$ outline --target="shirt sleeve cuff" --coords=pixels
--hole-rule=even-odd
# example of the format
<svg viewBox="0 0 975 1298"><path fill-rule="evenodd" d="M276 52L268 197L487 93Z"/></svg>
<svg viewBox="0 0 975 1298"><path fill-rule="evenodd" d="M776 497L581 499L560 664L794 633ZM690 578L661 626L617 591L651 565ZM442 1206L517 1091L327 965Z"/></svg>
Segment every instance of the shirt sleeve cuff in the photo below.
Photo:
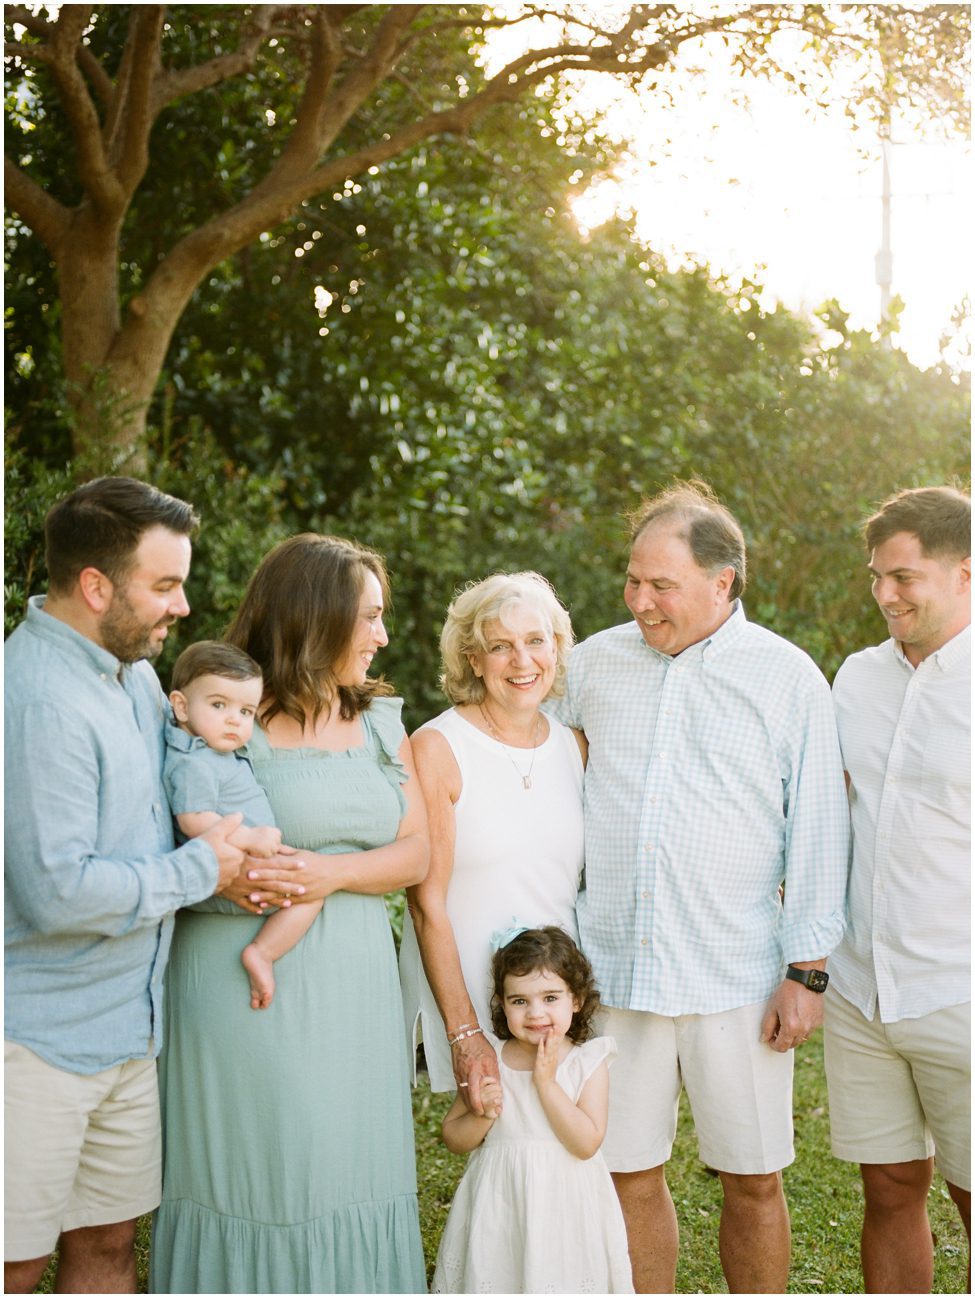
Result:
<svg viewBox="0 0 975 1298"><path fill-rule="evenodd" d="M180 905L190 905L213 896L219 880L219 869L215 851L208 843L198 838L189 841L176 851L175 856L182 859L185 872L184 877L184 889L185 899Z"/></svg>
<svg viewBox="0 0 975 1298"><path fill-rule="evenodd" d="M782 951L786 963L815 961L827 957L840 941L846 926L845 911L838 910L827 916L812 921L800 920L785 923L782 933Z"/></svg>

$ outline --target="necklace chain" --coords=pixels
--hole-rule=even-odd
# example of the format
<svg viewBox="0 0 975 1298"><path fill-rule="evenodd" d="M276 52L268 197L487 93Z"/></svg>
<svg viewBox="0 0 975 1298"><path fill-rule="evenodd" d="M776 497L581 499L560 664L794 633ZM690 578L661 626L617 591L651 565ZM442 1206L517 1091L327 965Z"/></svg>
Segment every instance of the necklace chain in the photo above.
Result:
<svg viewBox="0 0 975 1298"><path fill-rule="evenodd" d="M532 789L532 776L538 745L538 737L541 724L541 717L537 714L533 739L531 760L526 774L520 769L509 748L505 743L493 722L483 703L477 705L492 736L501 746L510 763L522 781L523 787L526 792Z"/></svg>

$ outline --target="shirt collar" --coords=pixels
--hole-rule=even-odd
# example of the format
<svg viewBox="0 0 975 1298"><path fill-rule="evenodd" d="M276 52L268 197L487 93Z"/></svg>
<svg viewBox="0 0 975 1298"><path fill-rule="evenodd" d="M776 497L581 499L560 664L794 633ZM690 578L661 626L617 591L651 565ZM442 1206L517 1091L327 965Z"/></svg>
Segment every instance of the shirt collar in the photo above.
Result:
<svg viewBox="0 0 975 1298"><path fill-rule="evenodd" d="M165 730L165 738L168 746L180 752L187 752L200 747L206 747L205 741L198 736L194 736L177 725L171 715L167 718Z"/></svg>
<svg viewBox="0 0 975 1298"><path fill-rule="evenodd" d="M959 668L967 667L970 662L970 649L971 627L967 626L924 660L915 668L906 657L900 643L895 640L890 641L895 659L899 661L910 671L918 670L927 663L935 664L942 673L947 674Z"/></svg>
<svg viewBox="0 0 975 1298"><path fill-rule="evenodd" d="M26 621L32 632L44 638L58 643L82 657L90 667L101 676L110 676L117 679L123 665L117 657L61 620L44 611L45 596L33 596L28 602Z"/></svg>
<svg viewBox="0 0 975 1298"><path fill-rule="evenodd" d="M209 747L202 737L193 735L181 728L175 721L171 713L166 721L165 734L166 745L179 752L188 752ZM229 753L222 753L217 750L211 750L218 757L250 758L247 744Z"/></svg>
<svg viewBox="0 0 975 1298"><path fill-rule="evenodd" d="M718 655L735 642L744 631L747 620L741 600L736 599L730 616L713 632L704 639L689 646L675 656L665 654L647 645L647 649L665 663L699 661Z"/></svg>

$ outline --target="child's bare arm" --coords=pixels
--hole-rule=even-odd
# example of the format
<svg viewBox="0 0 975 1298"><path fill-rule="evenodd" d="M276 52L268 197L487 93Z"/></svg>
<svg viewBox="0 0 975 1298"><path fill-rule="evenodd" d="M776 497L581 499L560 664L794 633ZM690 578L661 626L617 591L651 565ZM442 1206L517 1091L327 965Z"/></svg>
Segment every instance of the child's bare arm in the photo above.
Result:
<svg viewBox="0 0 975 1298"><path fill-rule="evenodd" d="M177 814L176 819L181 832L188 838L196 838L217 823L222 818L215 812L193 812Z"/></svg>
<svg viewBox="0 0 975 1298"><path fill-rule="evenodd" d="M229 838L231 844L252 857L264 859L274 857L281 845L281 831L271 826L252 826L241 825ZM217 812L201 812L178 813L176 819L182 833L188 838L196 838L222 819Z"/></svg>
<svg viewBox="0 0 975 1298"><path fill-rule="evenodd" d="M601 1146L605 1133L608 1114L609 1073L606 1063L601 1063L586 1083L577 1102L573 1102L555 1078L558 1048L545 1040L539 1045L532 1077L544 1110L552 1128L559 1140L570 1153L583 1160L591 1158Z"/></svg>
<svg viewBox="0 0 975 1298"><path fill-rule="evenodd" d="M442 1124L443 1139L448 1149L455 1153L468 1153L480 1145L500 1114L502 1105L501 1085L495 1078L484 1078L481 1087L481 1097L484 1107L484 1117L469 1110L465 1100L459 1091Z"/></svg>

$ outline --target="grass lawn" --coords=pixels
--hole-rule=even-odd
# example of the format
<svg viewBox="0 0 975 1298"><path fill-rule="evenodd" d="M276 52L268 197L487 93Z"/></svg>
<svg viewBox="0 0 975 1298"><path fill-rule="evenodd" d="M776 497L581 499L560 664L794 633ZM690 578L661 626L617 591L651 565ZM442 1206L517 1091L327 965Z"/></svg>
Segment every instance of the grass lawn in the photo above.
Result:
<svg viewBox="0 0 975 1298"><path fill-rule="evenodd" d="M830 1153L825 1076L823 1071L821 1033L797 1054L794 1099L797 1161L783 1174L792 1218L793 1245L790 1293L862 1293L859 1266L859 1235L862 1212L862 1191L857 1167L835 1160ZM718 1228L721 1200L720 1183L698 1159L687 1101L682 1097L678 1138L667 1173L682 1235L676 1288L679 1293L727 1293L718 1257ZM433 1096L425 1086L417 1091L414 1102L420 1190L420 1211L429 1275L455 1186L463 1170L464 1157L449 1154L437 1140L440 1121L451 1097ZM958 1215L940 1176L936 1176L928 1202L935 1243L935 1293L955 1294L966 1291L967 1242Z"/></svg>
<svg viewBox="0 0 975 1298"><path fill-rule="evenodd" d="M784 1174L792 1218L793 1243L790 1293L861 1293L858 1245L863 1199L856 1167L834 1160L829 1151L826 1090L819 1036L798 1053L795 1090L796 1161ZM687 1105L682 1101L678 1142L667 1172L682 1234L677 1283L678 1293L726 1293L718 1257L718 1225L721 1199L720 1184L698 1161ZM425 1081L414 1094L421 1224L429 1275L452 1197L463 1170L465 1158L450 1154L440 1142L439 1127L451 1097L432 1095ZM935 1293L956 1294L965 1291L967 1250L963 1229L942 1180L937 1176L928 1201L935 1242ZM140 1292L146 1292L148 1221L140 1222ZM40 1292L53 1292L53 1277L50 1269Z"/></svg>

